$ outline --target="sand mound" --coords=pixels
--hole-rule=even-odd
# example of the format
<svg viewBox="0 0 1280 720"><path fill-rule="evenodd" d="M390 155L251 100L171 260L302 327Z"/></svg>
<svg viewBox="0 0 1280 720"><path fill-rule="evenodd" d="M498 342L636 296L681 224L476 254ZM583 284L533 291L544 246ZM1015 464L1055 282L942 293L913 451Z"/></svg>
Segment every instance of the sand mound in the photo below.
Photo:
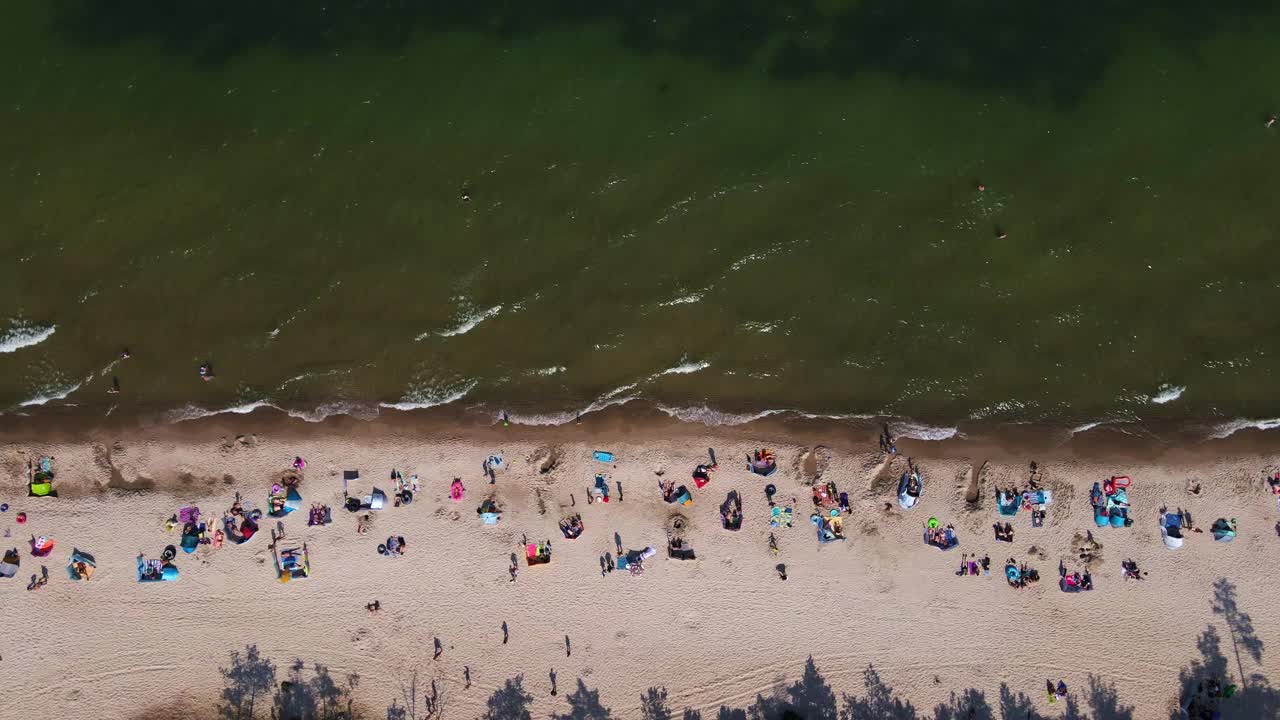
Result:
<svg viewBox="0 0 1280 720"><path fill-rule="evenodd" d="M820 479L830 465L832 454L826 447L819 445L805 451L802 455L799 462L799 475L803 483L812 485Z"/></svg>
<svg viewBox="0 0 1280 720"><path fill-rule="evenodd" d="M965 480L961 486L963 491L963 499L971 510L980 509L987 485L987 478L988 462L984 461L976 467L970 466L967 471Z"/></svg>
<svg viewBox="0 0 1280 720"><path fill-rule="evenodd" d="M1072 538L1071 546L1073 554L1090 570L1101 565L1103 561L1102 551L1103 545L1095 539L1089 530L1082 534L1078 532Z"/></svg>
<svg viewBox="0 0 1280 720"><path fill-rule="evenodd" d="M563 454L562 448L556 446L540 448L533 456L530 460L532 464L536 466L537 470L540 475L547 475L553 472L560 464Z"/></svg>

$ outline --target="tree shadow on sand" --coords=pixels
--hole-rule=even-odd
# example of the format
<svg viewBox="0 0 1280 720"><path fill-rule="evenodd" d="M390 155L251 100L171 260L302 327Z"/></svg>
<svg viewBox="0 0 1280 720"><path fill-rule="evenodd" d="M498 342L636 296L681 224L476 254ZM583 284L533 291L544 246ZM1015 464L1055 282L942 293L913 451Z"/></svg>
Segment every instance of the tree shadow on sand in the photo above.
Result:
<svg viewBox="0 0 1280 720"><path fill-rule="evenodd" d="M275 665L261 655L256 645L248 645L243 653L236 651L231 652L229 666L220 670L225 683L221 693L221 701L218 708L219 716L225 720L253 720L257 708L264 704L275 683Z"/></svg>
<svg viewBox="0 0 1280 720"><path fill-rule="evenodd" d="M1196 641L1200 656L1180 671L1180 692L1176 708L1170 714L1170 720L1207 720L1219 713L1226 717L1269 718L1280 717L1280 689L1272 686L1267 678L1259 672L1246 673L1239 651L1243 647L1256 662L1261 662L1263 645L1253 634L1252 624L1247 614L1241 613L1236 604L1234 586L1226 580L1220 580L1215 586L1214 609L1217 614L1223 615L1232 634L1232 644L1239 676L1233 677L1230 662L1224 652L1221 635L1215 625L1208 625Z"/></svg>
<svg viewBox="0 0 1280 720"><path fill-rule="evenodd" d="M505 680L504 685L493 692L487 700L485 713L482 720L531 720L531 714L529 708L534 696L523 688L523 675Z"/></svg>
<svg viewBox="0 0 1280 720"><path fill-rule="evenodd" d="M1220 578L1214 585L1214 595L1212 603L1212 612L1223 617L1229 631L1241 679L1246 678L1241 655L1242 649L1256 663L1260 663L1264 647L1263 641L1257 637L1250 615L1240 610L1237 602L1235 585L1225 578Z"/></svg>
<svg viewBox="0 0 1280 720"><path fill-rule="evenodd" d="M287 679L277 688L274 698L272 720L349 720L354 717L352 694L359 681L358 674L347 675L340 683L330 674L326 666L315 664L310 675L305 672L305 662L296 658L292 665Z"/></svg>
<svg viewBox="0 0 1280 720"><path fill-rule="evenodd" d="M611 720L612 716L611 710L600 703L598 691L588 688L580 677L575 690L565 696L570 708L567 713L552 713L551 720Z"/></svg>

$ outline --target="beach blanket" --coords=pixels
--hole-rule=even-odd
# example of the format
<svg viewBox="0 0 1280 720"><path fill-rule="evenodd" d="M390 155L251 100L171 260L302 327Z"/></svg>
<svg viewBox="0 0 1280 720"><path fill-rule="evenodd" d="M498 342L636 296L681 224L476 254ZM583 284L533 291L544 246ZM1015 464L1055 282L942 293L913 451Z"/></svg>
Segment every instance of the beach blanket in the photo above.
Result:
<svg viewBox="0 0 1280 720"><path fill-rule="evenodd" d="M776 506L771 509L771 517L770 521L771 527L777 528L782 527L792 527L793 509L789 507L784 509Z"/></svg>

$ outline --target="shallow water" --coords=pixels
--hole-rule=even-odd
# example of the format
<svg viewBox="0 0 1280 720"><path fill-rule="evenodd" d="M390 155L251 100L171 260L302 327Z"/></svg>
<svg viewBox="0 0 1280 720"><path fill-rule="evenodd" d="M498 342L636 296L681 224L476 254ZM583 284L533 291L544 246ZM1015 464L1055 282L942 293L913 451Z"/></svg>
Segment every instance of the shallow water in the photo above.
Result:
<svg viewBox="0 0 1280 720"><path fill-rule="evenodd" d="M568 2L551 17L514 9L497 18L454 8L322 10L322 3L221 3L199 10L81 1L0 10L0 149L7 160L0 195L5 262L0 269L0 407L31 412L34 403L76 404L93 413L245 408L266 401L315 418L327 413L462 402L547 422L631 397L645 397L692 418L722 420L778 408L818 414L910 416L945 425L964 419L1058 422L1272 417L1280 403L1268 358L1280 349L1271 297L1280 137L1262 123L1280 105L1267 64L1280 14L1246 1L1178 11L1140 3L1099 19L958 3L914 16L897 3L659 4L642 16ZM202 384L195 369L207 360L218 378Z"/></svg>

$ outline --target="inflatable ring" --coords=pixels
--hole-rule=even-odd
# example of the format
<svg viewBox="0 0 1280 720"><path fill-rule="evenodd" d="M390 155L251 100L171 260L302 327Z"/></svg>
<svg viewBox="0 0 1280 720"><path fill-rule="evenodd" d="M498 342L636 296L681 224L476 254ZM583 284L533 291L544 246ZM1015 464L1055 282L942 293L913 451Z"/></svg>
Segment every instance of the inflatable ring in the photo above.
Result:
<svg viewBox="0 0 1280 720"><path fill-rule="evenodd" d="M776 487L772 484L768 484L765 488L765 493L768 495L772 495L776 493Z"/></svg>
<svg viewBox="0 0 1280 720"><path fill-rule="evenodd" d="M0 504L0 512L5 512L9 509L9 505L6 503L2 503L4 504Z"/></svg>
<svg viewBox="0 0 1280 720"><path fill-rule="evenodd" d="M927 522L927 526L931 529L937 529L940 525L940 523L936 517L930 517Z"/></svg>
<svg viewBox="0 0 1280 720"><path fill-rule="evenodd" d="M16 517L17 524L25 524L27 520L27 514L24 512L19 512Z"/></svg>

